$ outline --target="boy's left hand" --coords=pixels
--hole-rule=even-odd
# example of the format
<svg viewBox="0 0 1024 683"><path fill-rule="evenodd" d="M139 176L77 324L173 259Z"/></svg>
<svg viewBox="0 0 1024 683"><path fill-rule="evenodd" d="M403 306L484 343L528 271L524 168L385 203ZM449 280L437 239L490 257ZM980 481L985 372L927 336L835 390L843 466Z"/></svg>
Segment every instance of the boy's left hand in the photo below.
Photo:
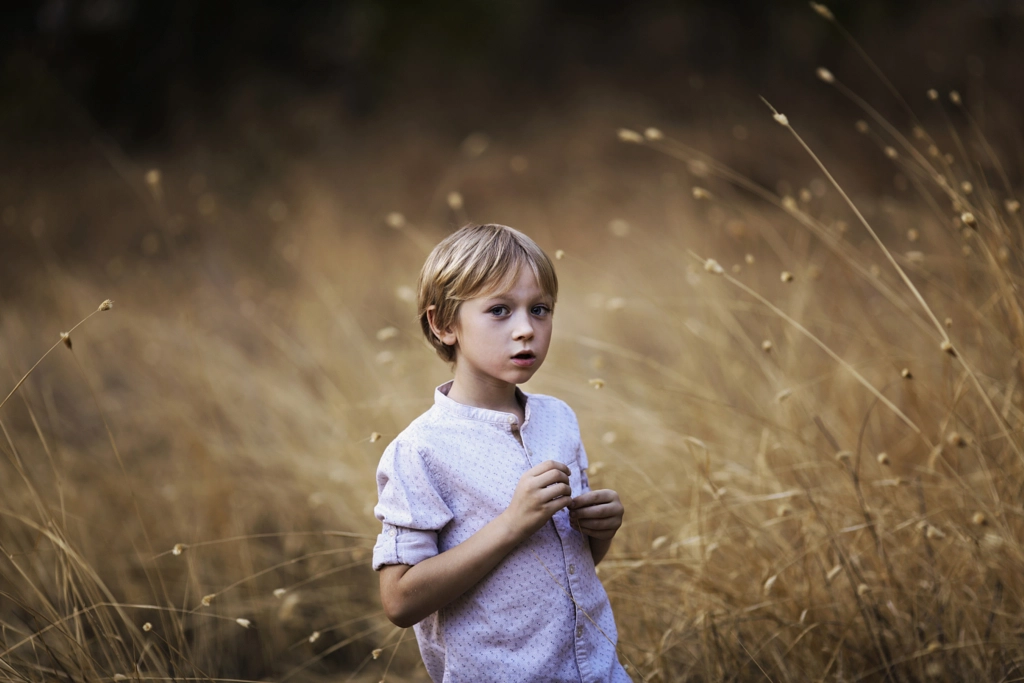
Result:
<svg viewBox="0 0 1024 683"><path fill-rule="evenodd" d="M568 506L571 526L586 535L600 539L611 539L621 525L624 509L616 491L607 489L589 491L574 498Z"/></svg>

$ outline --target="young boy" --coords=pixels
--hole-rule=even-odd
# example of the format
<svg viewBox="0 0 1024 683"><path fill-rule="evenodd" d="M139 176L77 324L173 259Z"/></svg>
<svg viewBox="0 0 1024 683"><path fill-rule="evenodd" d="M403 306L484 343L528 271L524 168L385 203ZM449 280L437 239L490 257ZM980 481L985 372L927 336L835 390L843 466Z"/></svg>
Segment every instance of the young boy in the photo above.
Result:
<svg viewBox="0 0 1024 683"><path fill-rule="evenodd" d="M454 364L454 379L436 388L433 406L402 431L384 451L376 474L379 502L373 512L384 525L373 551L373 568L380 571L381 602L390 621L401 627L413 626L427 671L436 683L500 681L630 682L616 655L617 632L607 595L595 572L622 520L623 507L615 490L590 490L586 470L588 464L575 414L563 400L524 392L516 386L530 379L546 359L558 284L552 262L527 235L503 225L467 225L438 244L426 260L418 283L418 312L423 332L442 359Z"/></svg>

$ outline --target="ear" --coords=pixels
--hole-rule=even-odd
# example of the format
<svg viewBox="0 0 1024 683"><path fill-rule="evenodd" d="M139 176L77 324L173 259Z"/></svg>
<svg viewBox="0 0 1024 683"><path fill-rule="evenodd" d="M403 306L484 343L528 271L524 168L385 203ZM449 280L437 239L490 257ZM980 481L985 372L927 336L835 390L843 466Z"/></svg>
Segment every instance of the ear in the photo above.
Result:
<svg viewBox="0 0 1024 683"><path fill-rule="evenodd" d="M435 320L436 309L436 305L429 305L426 310L427 319L431 329L434 334L442 343L453 347L458 341L455 331L451 328L442 331L438 327Z"/></svg>

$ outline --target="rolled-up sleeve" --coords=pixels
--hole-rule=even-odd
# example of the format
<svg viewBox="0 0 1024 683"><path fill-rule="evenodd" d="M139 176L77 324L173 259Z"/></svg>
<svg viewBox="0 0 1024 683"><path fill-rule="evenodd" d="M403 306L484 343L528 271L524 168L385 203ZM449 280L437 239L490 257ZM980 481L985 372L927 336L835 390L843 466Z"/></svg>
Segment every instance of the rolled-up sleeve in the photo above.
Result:
<svg viewBox="0 0 1024 683"><path fill-rule="evenodd" d="M396 440L389 445L382 456L376 475L379 503L374 508L375 517L384 525L373 550L372 567L377 570L386 565L395 564L413 565L438 554L437 533L452 520L453 515L441 494L418 448Z"/></svg>

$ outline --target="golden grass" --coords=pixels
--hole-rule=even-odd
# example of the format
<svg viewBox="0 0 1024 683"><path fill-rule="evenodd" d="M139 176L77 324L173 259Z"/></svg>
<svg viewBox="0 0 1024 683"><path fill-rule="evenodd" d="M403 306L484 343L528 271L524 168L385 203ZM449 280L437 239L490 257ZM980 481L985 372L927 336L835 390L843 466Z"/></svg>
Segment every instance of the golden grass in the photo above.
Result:
<svg viewBox="0 0 1024 683"><path fill-rule="evenodd" d="M627 507L624 525L599 571L617 613L621 654L638 680L1013 680L1021 676L1024 584L1021 350L1024 346L1019 203L998 155L955 93L947 99L967 124L933 133L913 115L907 137L825 69L818 76L865 112L855 129L879 147L878 166L897 168L909 188L898 208L874 198L852 199L838 180L854 171L827 167L800 135L801 123L771 112L817 168L793 195L765 188L657 127L605 136L679 158L693 183L683 199L624 216L614 201L581 227L579 197L536 198L550 219L515 222L558 258L563 291L550 358L528 390L567 399L579 415L595 487L615 487ZM384 445L430 403L430 391L448 375L419 335L409 292L425 252L450 226L414 223L399 211L350 219L314 181L302 202L267 204L269 220L295 222L271 241L276 261L247 263L245 237L229 239L214 268L204 267L181 238L182 192L171 170L134 169L122 158L120 169L160 229L145 235L139 268L118 274L116 294L100 290L96 279L49 258L30 300L6 301L1 339L12 388L0 407L3 497L0 509L0 671L2 680L423 680L413 636L383 618L369 557L376 532L374 470ZM513 214L512 202L478 200L468 189L443 186L435 192L451 221ZM241 224L252 216L192 177L190 202L203 226ZM475 142L471 161L502 183L494 145ZM536 167L517 149L505 170L520 177ZM119 305L96 321L84 313L109 294ZM52 327L56 342L40 356L39 336ZM54 320L72 317L83 321L60 334Z"/></svg>

